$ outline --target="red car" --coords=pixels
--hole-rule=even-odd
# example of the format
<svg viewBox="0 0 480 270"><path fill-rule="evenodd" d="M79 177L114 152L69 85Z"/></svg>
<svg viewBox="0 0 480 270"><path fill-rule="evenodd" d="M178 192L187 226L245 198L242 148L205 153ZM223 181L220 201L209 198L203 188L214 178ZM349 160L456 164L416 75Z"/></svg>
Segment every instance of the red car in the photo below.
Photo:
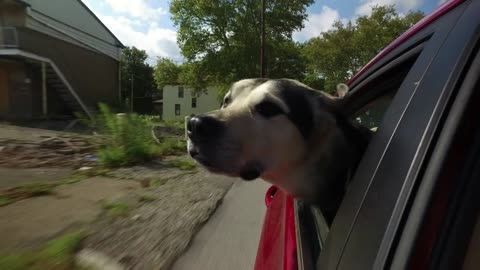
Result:
<svg viewBox="0 0 480 270"><path fill-rule="evenodd" d="M445 3L385 48L350 80L349 116L353 119L376 131L361 161L332 225L328 226L319 210L294 199L272 185L265 198L267 209L255 265L255 270L336 269L480 269L480 226L477 222L480 204L480 78L480 1L474 0L465 1L455 0Z"/></svg>

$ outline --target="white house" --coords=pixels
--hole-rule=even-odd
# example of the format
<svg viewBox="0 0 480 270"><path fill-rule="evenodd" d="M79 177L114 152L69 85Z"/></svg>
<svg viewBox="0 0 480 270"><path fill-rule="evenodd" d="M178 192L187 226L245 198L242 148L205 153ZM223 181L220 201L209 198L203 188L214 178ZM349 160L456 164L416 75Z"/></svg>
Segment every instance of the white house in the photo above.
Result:
<svg viewBox="0 0 480 270"><path fill-rule="evenodd" d="M182 85L168 85L163 88L163 101L162 116L163 120L176 120L183 121L185 117L194 114L199 114L220 108L220 104L217 93L218 91L218 87L208 87L206 91L198 96L192 95L192 89Z"/></svg>

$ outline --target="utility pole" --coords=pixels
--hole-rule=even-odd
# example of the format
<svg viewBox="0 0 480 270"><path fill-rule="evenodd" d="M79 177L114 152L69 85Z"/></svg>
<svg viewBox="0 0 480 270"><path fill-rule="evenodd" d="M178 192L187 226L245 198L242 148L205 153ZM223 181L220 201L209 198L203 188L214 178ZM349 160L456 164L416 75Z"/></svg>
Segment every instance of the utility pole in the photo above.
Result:
<svg viewBox="0 0 480 270"><path fill-rule="evenodd" d="M264 78L266 74L265 69L266 71L265 64L265 1L267 0L261 0L261 27L260 52L260 58L261 78Z"/></svg>
<svg viewBox="0 0 480 270"><path fill-rule="evenodd" d="M132 73L131 80L131 89L130 104L130 112L133 112L133 104L134 90L133 92L134 88L133 85L134 87L134 85L133 81L134 77Z"/></svg>

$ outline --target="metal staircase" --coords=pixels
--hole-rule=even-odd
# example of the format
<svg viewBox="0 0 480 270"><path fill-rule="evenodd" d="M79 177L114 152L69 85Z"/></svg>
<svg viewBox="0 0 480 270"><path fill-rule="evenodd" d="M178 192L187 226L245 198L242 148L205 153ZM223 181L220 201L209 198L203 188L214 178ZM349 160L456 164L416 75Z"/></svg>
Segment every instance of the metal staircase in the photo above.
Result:
<svg viewBox="0 0 480 270"><path fill-rule="evenodd" d="M70 92L67 85L64 82L58 75L51 65L47 63L46 73L47 87L48 91L55 91L65 103L66 107L67 107L73 112L82 112L84 111L80 104Z"/></svg>

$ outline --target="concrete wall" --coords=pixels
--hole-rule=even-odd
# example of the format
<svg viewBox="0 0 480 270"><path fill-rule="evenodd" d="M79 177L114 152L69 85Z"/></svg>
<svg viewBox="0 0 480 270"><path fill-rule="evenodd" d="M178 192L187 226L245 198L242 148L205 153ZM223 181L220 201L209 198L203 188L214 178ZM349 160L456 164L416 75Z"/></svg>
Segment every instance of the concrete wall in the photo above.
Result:
<svg viewBox="0 0 480 270"><path fill-rule="evenodd" d="M183 121L185 117L191 114L199 114L218 109L220 108L220 103L217 97L217 87L208 87L206 93L200 95L197 99L197 104L196 108L192 108L192 90L184 86L180 85L166 85L163 90L163 120L178 120ZM179 87L184 87L184 96L182 99L178 95L178 91ZM175 104L180 104L180 115L175 115Z"/></svg>
<svg viewBox="0 0 480 270"><path fill-rule="evenodd" d="M118 41L100 21L78 0L24 0L31 5L26 20L26 26L37 31L44 33L69 42L75 42L77 45L86 46L92 49L97 50L110 56L118 60L121 52Z"/></svg>

